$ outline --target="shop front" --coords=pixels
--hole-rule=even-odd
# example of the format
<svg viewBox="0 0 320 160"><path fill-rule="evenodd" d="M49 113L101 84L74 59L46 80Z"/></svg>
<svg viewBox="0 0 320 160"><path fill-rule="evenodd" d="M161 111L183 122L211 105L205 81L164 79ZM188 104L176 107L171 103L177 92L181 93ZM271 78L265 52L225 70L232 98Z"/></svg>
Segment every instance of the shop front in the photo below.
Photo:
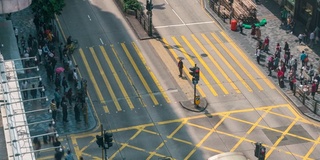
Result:
<svg viewBox="0 0 320 160"><path fill-rule="evenodd" d="M292 16L296 15L295 14L295 1L297 0L284 0L283 3L283 5L287 11L289 11Z"/></svg>
<svg viewBox="0 0 320 160"><path fill-rule="evenodd" d="M296 3L296 18L304 24L306 24L306 29L308 32L312 31L317 27L315 26L319 26L319 13L320 7L318 2L320 1L318 0L297 0Z"/></svg>

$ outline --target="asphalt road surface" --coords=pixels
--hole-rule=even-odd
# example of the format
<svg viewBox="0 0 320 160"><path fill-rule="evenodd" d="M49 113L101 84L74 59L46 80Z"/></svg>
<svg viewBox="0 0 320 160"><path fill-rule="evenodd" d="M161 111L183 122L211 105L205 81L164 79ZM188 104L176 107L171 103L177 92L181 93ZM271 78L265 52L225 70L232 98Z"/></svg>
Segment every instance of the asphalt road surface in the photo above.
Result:
<svg viewBox="0 0 320 160"><path fill-rule="evenodd" d="M225 152L243 152L249 159L254 159L254 142L262 142L267 149L266 158L274 160L311 159L319 158L320 149L319 124L306 119L299 114L277 89L277 84L273 84L266 75L253 62L227 33L219 27L213 19L206 14L199 1L191 0L154 0L153 23L162 38L142 41L138 40L121 13L112 1L90 0L67 0L65 9L59 19L64 35L70 35L79 41L80 49L74 53L73 60L78 65L81 76L88 80L88 90L91 102L99 121L106 129L114 133L114 146L107 151L109 159L122 159L133 160L170 158L179 160L186 159L195 160L206 159L211 156ZM82 156L86 159L101 159L101 151L95 143L95 135L99 134L99 128L91 132L70 136L76 156ZM197 113L186 110L179 103L188 103L193 97L193 90L188 69L196 64L201 68L201 73L197 93L208 102L208 108L203 112ZM178 78L177 59L183 59L184 65L184 78Z"/></svg>

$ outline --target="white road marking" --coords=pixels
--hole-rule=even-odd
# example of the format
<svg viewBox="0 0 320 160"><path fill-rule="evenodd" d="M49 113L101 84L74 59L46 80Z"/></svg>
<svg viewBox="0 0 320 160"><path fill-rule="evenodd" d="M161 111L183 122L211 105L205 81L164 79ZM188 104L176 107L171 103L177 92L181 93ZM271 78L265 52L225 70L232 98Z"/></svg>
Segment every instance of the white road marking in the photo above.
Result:
<svg viewBox="0 0 320 160"><path fill-rule="evenodd" d="M172 8L172 10L180 20L184 25L185 23L184 22L174 10Z"/></svg>
<svg viewBox="0 0 320 160"><path fill-rule="evenodd" d="M199 22L193 23L181 24L171 25L159 26L154 27L156 28L165 28L172 27L187 26L195 25L206 24L210 24L215 22L213 21L210 21L206 22Z"/></svg>
<svg viewBox="0 0 320 160"><path fill-rule="evenodd" d="M101 43L102 43L102 46L104 44L101 38L99 38Z"/></svg>
<svg viewBox="0 0 320 160"><path fill-rule="evenodd" d="M89 20L91 21L91 17L88 15Z"/></svg>
<svg viewBox="0 0 320 160"><path fill-rule="evenodd" d="M168 0L163 0L167 3L165 4L170 4L166 1Z"/></svg>

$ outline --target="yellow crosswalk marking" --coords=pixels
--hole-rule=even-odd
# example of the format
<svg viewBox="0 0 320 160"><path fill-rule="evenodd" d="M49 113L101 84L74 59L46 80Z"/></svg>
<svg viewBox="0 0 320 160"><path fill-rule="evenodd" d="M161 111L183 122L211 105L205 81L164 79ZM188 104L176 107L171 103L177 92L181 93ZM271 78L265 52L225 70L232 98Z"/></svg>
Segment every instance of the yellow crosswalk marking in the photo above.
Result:
<svg viewBox="0 0 320 160"><path fill-rule="evenodd" d="M176 45L180 46L179 49L183 54L185 54L186 59L187 59L192 66L196 65L195 64L193 60L192 60L188 54L184 49L183 47L182 49L182 46L175 37L171 37ZM200 76L203 81L205 84L209 89L214 96L218 96L217 92L216 92L207 79L202 73L203 72L200 72Z"/></svg>
<svg viewBox="0 0 320 160"><path fill-rule="evenodd" d="M107 86L107 88L116 107L117 111L122 111L122 110L113 90L109 81L105 74L105 73L94 50L92 47L89 47L89 49L93 57L95 62L102 77L106 86Z"/></svg>
<svg viewBox="0 0 320 160"><path fill-rule="evenodd" d="M247 84L239 74L239 73L235 71L235 70L222 54L220 52L213 44L206 36L205 34L201 34L202 36L205 40L215 52L218 55L225 65L227 65L227 66L238 79L248 90L248 91L252 92L252 91L251 87Z"/></svg>
<svg viewBox="0 0 320 160"><path fill-rule="evenodd" d="M83 61L86 69L89 75L91 81L94 87L97 94L98 98L100 102L101 103L105 103L105 101L103 97L99 88L95 79L88 63L84 54L83 50L81 49L79 49L79 51L81 58ZM103 108L106 113L109 113L109 111L108 107L104 104Z"/></svg>
<svg viewBox="0 0 320 160"><path fill-rule="evenodd" d="M134 84L131 77L128 73L124 66L124 65L117 52L114 47L114 45L110 45L113 52L121 67L129 82L131 86L134 86ZM146 107L146 104L143 102L141 94L137 91L139 90L133 89L135 93L139 98L138 98L140 102L143 106L144 107Z"/></svg>
<svg viewBox="0 0 320 160"><path fill-rule="evenodd" d="M275 85L267 78L266 78L265 74L261 72L262 71L258 69L257 66L252 63L252 61L250 61L248 57L243 52L233 41L233 40L223 32L220 32L223 37L233 46L233 49L234 47L239 54L240 52L240 54L247 63L250 64L250 65L267 84L271 89L275 89Z"/></svg>
<svg viewBox="0 0 320 160"><path fill-rule="evenodd" d="M220 81L215 75L212 71L204 61L199 55L195 49L194 49L190 43L185 37L186 36L181 36L181 37L183 40L191 50L193 53L197 58L202 65L207 71L214 80L222 90L224 93L225 94L229 94L229 92L227 90Z"/></svg>
<svg viewBox="0 0 320 160"><path fill-rule="evenodd" d="M147 91L147 92L151 98L154 104L154 105L158 105L159 103L157 99L155 97L146 81L139 69L132 57L125 44L123 43L121 43L121 45L125 53L133 67L137 74Z"/></svg>
<svg viewBox="0 0 320 160"><path fill-rule="evenodd" d="M253 77L248 71L239 61L230 51L220 39L221 38L217 38L219 37L213 33L211 33L212 36L220 45L228 54L233 60L242 70L249 78L256 86L259 90L263 90L263 88L261 86Z"/></svg>
<svg viewBox="0 0 320 160"><path fill-rule="evenodd" d="M179 59L177 55L172 47L172 46L169 45L166 39L163 38L162 40L166 47L167 49L168 47L168 49L172 55L173 55L174 59L178 61L178 59ZM202 97L206 97L205 93L204 92L201 88L202 87L197 87L197 90L201 96ZM187 73L189 73L189 72L186 66L185 68L184 66L183 70L186 74L186 76L190 79L192 79L191 75Z"/></svg>
<svg viewBox="0 0 320 160"><path fill-rule="evenodd" d="M115 69L114 68L112 63L108 55L107 54L107 53L103 46L100 46L100 50L102 51L104 57L108 64L109 68L110 68L113 75L118 85L119 86L122 93L128 104L130 109L134 109L134 106L123 85Z"/></svg>
<svg viewBox="0 0 320 160"><path fill-rule="evenodd" d="M201 43L196 37L196 36L192 34L192 37L194 40L202 50L208 57L215 66L227 81L237 93L241 93L239 89L237 87L232 81L229 77L224 71L221 67L208 51Z"/></svg>
<svg viewBox="0 0 320 160"><path fill-rule="evenodd" d="M149 73L151 77L155 83L159 90L162 95L168 104L169 102L170 104L170 100L168 96L159 82L154 74L147 65L146 61L137 45L133 42L132 43L132 44L135 50L139 56L141 60L145 66Z"/></svg>

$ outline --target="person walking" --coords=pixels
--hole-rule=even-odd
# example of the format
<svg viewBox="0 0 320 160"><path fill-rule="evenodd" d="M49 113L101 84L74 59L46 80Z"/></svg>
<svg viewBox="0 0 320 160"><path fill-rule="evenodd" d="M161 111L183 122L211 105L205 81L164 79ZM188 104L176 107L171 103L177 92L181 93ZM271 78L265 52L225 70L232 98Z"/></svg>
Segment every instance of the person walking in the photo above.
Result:
<svg viewBox="0 0 320 160"><path fill-rule="evenodd" d="M240 18L238 25L239 31L240 29L240 34L243 34L243 23L241 19Z"/></svg>
<svg viewBox="0 0 320 160"><path fill-rule="evenodd" d="M28 89L27 91L28 87L28 81L24 80L23 81L21 87L23 91L22 90L24 99L28 99Z"/></svg>
<svg viewBox="0 0 320 160"><path fill-rule="evenodd" d="M67 87L68 89L68 85L66 77L64 76L62 80L62 84L64 92L65 94Z"/></svg>
<svg viewBox="0 0 320 160"><path fill-rule="evenodd" d="M78 101L80 100L78 100L75 105L74 108L75 118L76 122L80 122L81 121L80 118L80 107L81 103Z"/></svg>
<svg viewBox="0 0 320 160"><path fill-rule="evenodd" d="M52 99L51 104L50 102L50 107L52 114L52 118L55 122L56 120L57 109L55 99Z"/></svg>
<svg viewBox="0 0 320 160"><path fill-rule="evenodd" d="M66 94L66 98L68 99L70 106L72 106L72 97L73 95L72 88L69 88L69 89Z"/></svg>
<svg viewBox="0 0 320 160"><path fill-rule="evenodd" d="M272 76L272 71L274 67L273 66L274 61L273 63L273 57L271 56L268 61L268 67L267 65L269 73L268 76Z"/></svg>
<svg viewBox="0 0 320 160"><path fill-rule="evenodd" d="M54 94L54 98L55 96L54 101L55 99L57 109L59 109L61 103L61 99L62 97L60 93L58 92L61 91L57 88L56 87Z"/></svg>
<svg viewBox="0 0 320 160"><path fill-rule="evenodd" d="M37 138L39 137L35 137L33 140L33 147L35 151L35 154L36 158L40 156L40 151L37 151L41 149L41 143L39 139Z"/></svg>
<svg viewBox="0 0 320 160"><path fill-rule="evenodd" d="M13 28L16 39L17 43L18 43L18 38L19 40L18 36L19 38L18 34L19 36L19 32L17 28L15 27Z"/></svg>
<svg viewBox="0 0 320 160"><path fill-rule="evenodd" d="M280 88L284 88L284 72L280 69L279 68L277 73L278 81Z"/></svg>
<svg viewBox="0 0 320 160"><path fill-rule="evenodd" d="M32 84L32 90L31 88L30 93L33 99L35 99L37 96L37 89L36 89L34 84Z"/></svg>
<svg viewBox="0 0 320 160"><path fill-rule="evenodd" d="M298 36L299 45L301 45L302 41L303 43L306 35L303 33L300 33Z"/></svg>
<svg viewBox="0 0 320 160"><path fill-rule="evenodd" d="M178 63L179 75L180 79L182 77L183 63L181 59L180 58Z"/></svg>
<svg viewBox="0 0 320 160"><path fill-rule="evenodd" d="M69 151L68 149L67 154L65 158L65 160L74 160L73 154L72 154L70 150Z"/></svg>
<svg viewBox="0 0 320 160"><path fill-rule="evenodd" d="M63 116L63 120L64 122L68 122L67 116L68 114L68 110L67 101L65 97L61 98L63 99L61 103L62 110Z"/></svg>
<svg viewBox="0 0 320 160"><path fill-rule="evenodd" d="M313 32L311 32L309 38L310 39L309 44L312 49L314 43L315 37L315 33Z"/></svg>
<svg viewBox="0 0 320 160"><path fill-rule="evenodd" d="M53 125L53 124L50 123L48 127L47 132L49 135L48 134L49 139L49 143L52 143L50 142L54 143L55 141L56 130Z"/></svg>
<svg viewBox="0 0 320 160"><path fill-rule="evenodd" d="M311 92L313 100L315 99L314 96L315 98L316 90L316 85L317 87L316 82L317 81L313 80L311 88Z"/></svg>
<svg viewBox="0 0 320 160"><path fill-rule="evenodd" d="M45 87L42 82L43 81L39 81L38 87L39 89L40 97L44 97L45 95Z"/></svg>
<svg viewBox="0 0 320 160"><path fill-rule="evenodd" d="M55 79L55 87L59 89L60 89L61 82L60 77L60 75L58 74L56 74Z"/></svg>
<svg viewBox="0 0 320 160"><path fill-rule="evenodd" d="M256 59L258 64L260 65L260 57L261 51L259 47L256 51Z"/></svg>

